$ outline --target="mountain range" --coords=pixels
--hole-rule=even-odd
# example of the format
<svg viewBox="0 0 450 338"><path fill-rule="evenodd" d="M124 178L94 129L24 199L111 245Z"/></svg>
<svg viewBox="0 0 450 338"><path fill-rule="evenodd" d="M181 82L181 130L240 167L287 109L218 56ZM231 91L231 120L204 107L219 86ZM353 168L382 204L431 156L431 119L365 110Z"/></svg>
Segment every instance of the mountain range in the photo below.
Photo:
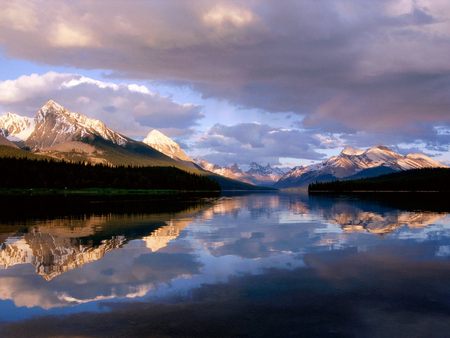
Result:
<svg viewBox="0 0 450 338"><path fill-rule="evenodd" d="M113 165L155 165L185 167L180 163L143 143L131 139L110 129L101 121L89 118L83 114L71 112L54 101L50 99L43 107L38 110L34 119L11 113L7 113L0 118L0 126L1 134L11 141L24 148L30 149L33 153L50 157L72 161L83 161L93 163L101 163Z"/></svg>
<svg viewBox="0 0 450 338"><path fill-rule="evenodd" d="M387 147L379 145L366 150L356 149L349 147L345 148L339 155L330 158L320 163L307 166L300 166L294 168L283 176L280 179L274 186L278 188L302 187L314 182L322 182L346 179L368 178L399 171L413 169L430 168L447 167L424 154L414 153L402 155L394 151Z"/></svg>
<svg viewBox="0 0 450 338"><path fill-rule="evenodd" d="M291 169L287 168L279 168L273 167L269 164L263 166L255 162L251 162L249 169L245 171L240 168L237 163L227 166L221 166L214 164L202 159L196 159L195 161L204 169L219 175L242 181L250 184L272 186L284 175Z"/></svg>
<svg viewBox="0 0 450 338"><path fill-rule="evenodd" d="M347 147L338 155L316 164L296 167L291 169L273 167L269 164L263 166L253 161L245 172L236 164L224 167L199 159L192 160L177 143L156 129L151 130L142 142L136 141L109 128L101 121L68 110L53 100L49 100L43 107L38 110L34 118L26 117L11 112L0 116L0 147L7 148L8 157L14 147L21 157L28 155L32 157L41 156L76 162L100 163L115 166L121 165L132 166L173 166L197 174L210 176L223 186L233 189L248 189L255 185L272 186L278 188L303 187L313 182L332 181L338 179L366 178L408 169L444 167L444 165L423 154L414 153L402 155L384 146L377 146L364 150ZM23 149L29 150L28 154Z"/></svg>
<svg viewBox="0 0 450 338"><path fill-rule="evenodd" d="M183 170L200 175L205 175L219 183L223 189L256 189L253 185L240 181L234 180L203 169L189 158L178 144L157 130L152 130L142 142L134 140L107 127L102 121L90 118L85 115L68 110L53 100L49 100L46 104L39 109L34 118L26 117L13 113L7 113L0 117L0 156L11 156L17 153L17 157L29 157L35 159L40 157L76 162L99 163L114 166L153 166L176 167Z"/></svg>

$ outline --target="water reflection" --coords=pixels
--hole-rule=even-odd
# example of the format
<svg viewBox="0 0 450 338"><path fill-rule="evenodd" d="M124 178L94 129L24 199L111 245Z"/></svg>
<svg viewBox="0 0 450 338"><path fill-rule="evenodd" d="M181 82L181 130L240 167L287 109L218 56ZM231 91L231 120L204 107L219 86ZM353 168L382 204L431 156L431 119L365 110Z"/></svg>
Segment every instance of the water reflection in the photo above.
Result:
<svg viewBox="0 0 450 338"><path fill-rule="evenodd" d="M20 318L47 313L58 313L59 309L70 307L72 311L86 311L82 304L90 304L89 311L101 310L101 304L108 300L123 301L133 299L152 301L183 297L207 284L226 283L237 276L262 275L275 268L290 271L311 268L324 278L336 277L336 265L326 263L327 270L318 258L324 253L350 252L359 258L364 251L378 265L384 259L378 248L393 248L390 255L399 248L413 252L421 243L419 257L432 260L447 259L450 254L450 222L446 210L414 210L371 200L275 194L262 194L236 197L225 197L175 207L172 211L165 204L163 213L156 207L138 210L114 212L102 205L88 214L72 213L65 216L32 216L13 221L9 218L0 221L0 299L0 319L11 320L20 312ZM17 311L12 314L1 310L12 306L8 301L12 302ZM343 268L343 273L348 274L350 270Z"/></svg>
<svg viewBox="0 0 450 338"><path fill-rule="evenodd" d="M340 198L320 197L312 197L313 209L325 219L338 225L346 232L367 232L381 235L391 233L404 226L411 228L419 228L434 224L443 219L448 214L445 212L421 211L409 211L394 208L388 204L388 206L378 204L373 201L369 201Z"/></svg>

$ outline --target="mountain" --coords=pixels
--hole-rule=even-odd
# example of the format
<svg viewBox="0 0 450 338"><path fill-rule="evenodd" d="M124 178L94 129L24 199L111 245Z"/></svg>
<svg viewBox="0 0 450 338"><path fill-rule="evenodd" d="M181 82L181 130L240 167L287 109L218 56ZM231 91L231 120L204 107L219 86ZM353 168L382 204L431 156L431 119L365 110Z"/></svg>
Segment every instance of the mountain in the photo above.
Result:
<svg viewBox="0 0 450 338"><path fill-rule="evenodd" d="M365 150L354 149L349 147L346 148L337 156L332 157L320 163L302 167L296 167L282 177L274 186L278 188L301 187L313 182L322 182L333 181L337 179L351 179L371 177L398 171L425 168L436 168L445 166L423 154L414 153L403 156L384 146L376 146Z"/></svg>
<svg viewBox="0 0 450 338"><path fill-rule="evenodd" d="M205 160L200 159L196 159L196 163L203 169L216 174L222 176L235 180L236 180L250 184L254 184L245 174L239 167L236 163L230 166L224 167L209 162Z"/></svg>
<svg viewBox="0 0 450 338"><path fill-rule="evenodd" d="M37 149L48 148L56 145L73 141L94 141L97 137L116 145L124 146L128 143L128 139L124 136L111 130L101 121L89 118L79 113L72 113L51 99L37 112L35 119L35 128L26 140L26 144L33 149Z"/></svg>
<svg viewBox="0 0 450 338"><path fill-rule="evenodd" d="M5 137L1 135L0 136L0 146L5 146L9 147L18 148L18 146L9 140Z"/></svg>
<svg viewBox="0 0 450 338"><path fill-rule="evenodd" d="M250 181L255 184L261 184L272 185L278 181L281 177L289 171L288 169L284 169L273 167L269 164L263 166L255 162L251 162L249 170L244 173L250 177Z"/></svg>
<svg viewBox="0 0 450 338"><path fill-rule="evenodd" d="M0 135L1 135L7 138L11 141L25 141L30 136L33 131L35 126L35 122L33 118L18 115L14 113L6 113L0 117Z"/></svg>
<svg viewBox="0 0 450 338"><path fill-rule="evenodd" d="M0 156L40 159L52 158L72 162L85 162L95 164L99 163L114 166L150 166L175 167L191 173L208 177L219 183L224 190L251 190L259 188L249 184L223 177L205 170L193 162L189 158L177 144L161 133L156 131L151 132L146 140L168 154L167 155L147 144L129 138L109 128L101 121L68 110L53 100L49 100L43 107L38 110L34 119L10 113L0 116L0 132L13 140L24 149L20 149L5 139L0 139Z"/></svg>
<svg viewBox="0 0 450 338"><path fill-rule="evenodd" d="M247 171L243 171L236 163L232 165L223 167L216 164L212 164L205 160L197 159L196 162L204 169L219 175L251 184L260 185L271 186L279 180L288 170L286 169L275 168L268 164L265 166L252 162L249 169Z"/></svg>
<svg viewBox="0 0 450 338"><path fill-rule="evenodd" d="M166 155L174 159L183 161L187 161L191 162L193 161L181 148L177 143L170 138L165 135L161 132L153 128L142 142L146 144Z"/></svg>
<svg viewBox="0 0 450 338"><path fill-rule="evenodd" d="M190 158L176 142L159 131L155 129L153 129L142 142L152 147L175 160L180 161L185 165L195 170L199 170L200 174L205 175L217 182L225 190L248 190L261 189L253 185L264 185L267 181L260 181L253 179L253 177L243 172L236 163L228 167L221 167L200 159L194 160ZM271 185L274 183L270 181Z"/></svg>
<svg viewBox="0 0 450 338"><path fill-rule="evenodd" d="M111 165L156 166L174 166L181 169L194 170L184 164L167 156L155 149L143 143L131 139L110 129L101 121L91 118L79 113L72 112L50 99L43 107L38 110L34 119L17 115L12 113L8 113L0 117L0 133L15 141L21 141L16 143L32 150L35 155L43 155L47 157L77 162L101 163Z"/></svg>

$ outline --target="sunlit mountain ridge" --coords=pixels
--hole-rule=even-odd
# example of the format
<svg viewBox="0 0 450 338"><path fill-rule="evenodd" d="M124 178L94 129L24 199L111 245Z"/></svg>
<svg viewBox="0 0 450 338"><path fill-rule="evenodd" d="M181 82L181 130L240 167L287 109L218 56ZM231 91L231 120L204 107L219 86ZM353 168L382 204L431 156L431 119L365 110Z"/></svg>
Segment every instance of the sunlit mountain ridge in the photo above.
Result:
<svg viewBox="0 0 450 338"><path fill-rule="evenodd" d="M413 169L432 168L445 168L447 166L423 154L415 153L402 155L385 146L375 146L365 150L355 149L347 147L338 155L330 158L320 163L307 166L296 167L280 178L280 180L274 185L279 188L303 187L314 182L322 182L333 181L339 179L353 179L375 177L380 175Z"/></svg>

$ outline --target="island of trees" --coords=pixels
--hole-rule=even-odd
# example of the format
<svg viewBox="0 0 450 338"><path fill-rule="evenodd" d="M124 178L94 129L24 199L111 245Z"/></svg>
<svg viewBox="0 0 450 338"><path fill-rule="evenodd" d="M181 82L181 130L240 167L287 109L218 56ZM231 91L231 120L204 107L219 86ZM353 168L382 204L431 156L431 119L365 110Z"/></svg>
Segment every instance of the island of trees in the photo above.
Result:
<svg viewBox="0 0 450 338"><path fill-rule="evenodd" d="M385 175L369 178L353 180L342 180L327 182L317 182L309 185L308 189L310 193L315 193L328 192L335 193L358 192L413 192L450 192L450 168L427 168L425 169L418 169L403 171Z"/></svg>

